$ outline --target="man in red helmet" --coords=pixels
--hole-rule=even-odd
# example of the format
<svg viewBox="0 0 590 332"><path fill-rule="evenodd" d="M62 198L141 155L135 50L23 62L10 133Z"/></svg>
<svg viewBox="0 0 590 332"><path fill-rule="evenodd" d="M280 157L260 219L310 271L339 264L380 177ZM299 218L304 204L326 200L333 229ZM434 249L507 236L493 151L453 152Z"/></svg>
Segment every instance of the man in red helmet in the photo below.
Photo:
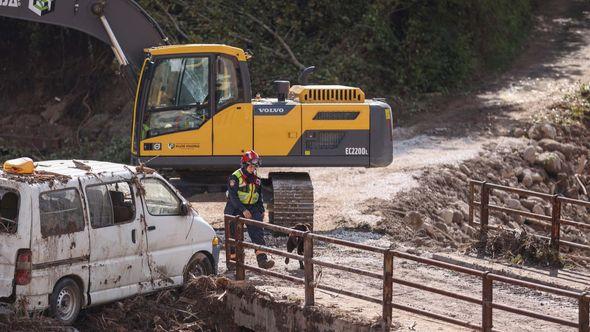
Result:
<svg viewBox="0 0 590 332"><path fill-rule="evenodd" d="M260 159L257 153L253 151L248 151L242 156L241 163L241 168L232 173L228 180L228 192L227 190L228 201L225 208L224 213L230 215L237 215L253 220L263 221L264 213L261 185L261 180L256 176L256 171L260 164ZM246 225L248 233L253 243L260 245L265 245L264 233L262 228L250 225ZM268 256L265 252L256 251L258 266L265 269L271 269L274 265L274 261L268 258ZM235 232L235 226L232 222L229 229L232 234ZM230 254L235 255L232 251Z"/></svg>

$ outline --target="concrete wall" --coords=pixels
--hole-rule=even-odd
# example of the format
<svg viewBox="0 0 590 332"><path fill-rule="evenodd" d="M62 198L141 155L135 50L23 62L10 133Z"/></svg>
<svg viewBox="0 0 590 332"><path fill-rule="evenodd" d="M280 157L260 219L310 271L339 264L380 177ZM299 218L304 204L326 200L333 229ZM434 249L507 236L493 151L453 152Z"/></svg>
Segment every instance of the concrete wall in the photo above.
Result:
<svg viewBox="0 0 590 332"><path fill-rule="evenodd" d="M320 332L337 331L366 332L381 331L380 322L371 322L339 313L320 307L303 308L301 303L278 301L247 286L245 288L239 287L231 287L226 294L224 301L227 309L233 316L233 324L256 331L280 332L293 331L316 331Z"/></svg>

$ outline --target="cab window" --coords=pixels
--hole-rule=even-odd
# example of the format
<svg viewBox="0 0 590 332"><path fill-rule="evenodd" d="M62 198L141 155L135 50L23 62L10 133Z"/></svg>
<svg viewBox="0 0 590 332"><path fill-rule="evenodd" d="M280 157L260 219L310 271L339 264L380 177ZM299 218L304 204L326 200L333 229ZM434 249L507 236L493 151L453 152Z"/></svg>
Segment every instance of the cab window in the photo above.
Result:
<svg viewBox="0 0 590 332"><path fill-rule="evenodd" d="M0 187L0 233L16 233L17 229L17 219L19 211L19 196L16 192L11 189L5 188Z"/></svg>
<svg viewBox="0 0 590 332"><path fill-rule="evenodd" d="M217 59L217 64L216 68L217 72L216 85L216 90L217 108L218 110L227 105L240 101L242 98L242 87L240 74L237 61L233 59L223 56L219 56Z"/></svg>
<svg viewBox="0 0 590 332"><path fill-rule="evenodd" d="M181 201L175 193L166 185L160 180L153 178L148 178L141 181L145 191L145 202L149 213L156 216L175 215L180 215L180 209Z"/></svg>
<svg viewBox="0 0 590 332"><path fill-rule="evenodd" d="M67 189L41 193L39 197L40 223L42 237L52 236L78 232L84 230L84 216L80 196L77 189Z"/></svg>
<svg viewBox="0 0 590 332"><path fill-rule="evenodd" d="M210 117L209 94L209 57L187 57L185 58L174 58L161 60L156 65L149 89L147 107L143 121L143 128L142 137L144 138L156 136L173 132L200 128Z"/></svg>

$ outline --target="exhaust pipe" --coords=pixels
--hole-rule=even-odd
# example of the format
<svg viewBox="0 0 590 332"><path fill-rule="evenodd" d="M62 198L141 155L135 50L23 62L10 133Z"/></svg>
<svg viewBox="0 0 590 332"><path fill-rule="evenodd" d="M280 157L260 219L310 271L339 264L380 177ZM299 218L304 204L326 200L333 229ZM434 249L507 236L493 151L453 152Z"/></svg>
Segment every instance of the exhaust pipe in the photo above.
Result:
<svg viewBox="0 0 590 332"><path fill-rule="evenodd" d="M279 102L285 102L288 96L288 95L290 88L290 81L278 80L274 81L277 93L277 98Z"/></svg>
<svg viewBox="0 0 590 332"><path fill-rule="evenodd" d="M302 70L302 71L299 76L299 81L301 85L307 85L308 83L308 77L315 71L316 67L315 66L311 66Z"/></svg>

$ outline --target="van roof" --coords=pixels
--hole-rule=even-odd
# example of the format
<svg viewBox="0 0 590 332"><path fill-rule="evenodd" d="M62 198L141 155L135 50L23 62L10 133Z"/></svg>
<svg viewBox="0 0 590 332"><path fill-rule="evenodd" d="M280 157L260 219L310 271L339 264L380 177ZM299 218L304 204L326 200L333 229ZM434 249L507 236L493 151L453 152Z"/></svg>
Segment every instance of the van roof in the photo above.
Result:
<svg viewBox="0 0 590 332"><path fill-rule="evenodd" d="M88 160L52 160L50 161L41 161L35 163L37 171L44 171L72 177L78 177L87 176L89 172L94 174L107 172L111 172L115 173L132 171L133 173L137 172L135 166L127 166L127 165L109 162Z"/></svg>
<svg viewBox="0 0 590 332"><path fill-rule="evenodd" d="M77 178L100 175L106 173L129 173L130 171L135 174L138 171L135 166L129 166L122 164L108 162L87 160L52 160L48 161L43 161L35 162L35 173L26 175L10 174L0 170L0 177L10 180L14 180L20 182L26 182L31 184L57 180L64 182L70 179Z"/></svg>

